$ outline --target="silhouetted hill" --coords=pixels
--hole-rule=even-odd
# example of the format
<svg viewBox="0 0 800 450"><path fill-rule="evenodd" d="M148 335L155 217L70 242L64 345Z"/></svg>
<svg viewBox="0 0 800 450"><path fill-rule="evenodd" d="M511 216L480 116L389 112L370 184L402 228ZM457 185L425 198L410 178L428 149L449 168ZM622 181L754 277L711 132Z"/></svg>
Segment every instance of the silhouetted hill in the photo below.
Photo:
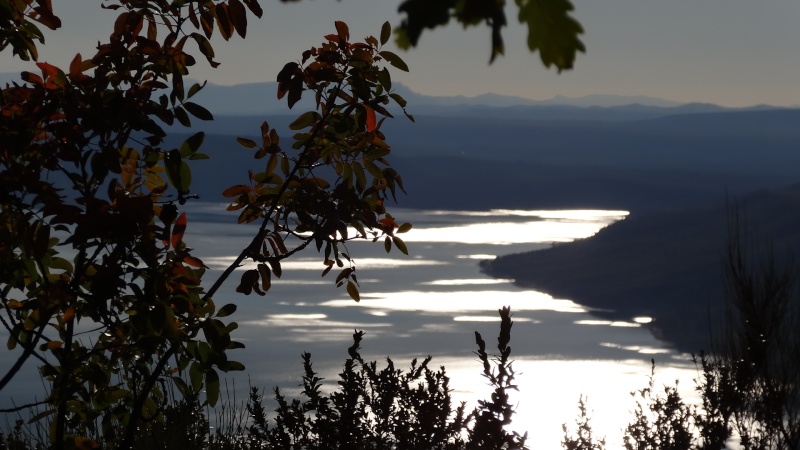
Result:
<svg viewBox="0 0 800 450"><path fill-rule="evenodd" d="M727 236L728 215L724 202L681 212L632 216L608 227L591 238L534 252L504 256L481 263L482 270L493 276L514 279L517 284L543 291L560 298L568 298L597 310L595 314L615 319L629 320L637 316L649 316L655 319L651 328L656 335L684 351L708 349L709 324L721 317L724 310L722 263ZM800 189L796 186L788 189L763 191L741 197L738 202L751 240L765 242L779 253L800 247Z"/></svg>

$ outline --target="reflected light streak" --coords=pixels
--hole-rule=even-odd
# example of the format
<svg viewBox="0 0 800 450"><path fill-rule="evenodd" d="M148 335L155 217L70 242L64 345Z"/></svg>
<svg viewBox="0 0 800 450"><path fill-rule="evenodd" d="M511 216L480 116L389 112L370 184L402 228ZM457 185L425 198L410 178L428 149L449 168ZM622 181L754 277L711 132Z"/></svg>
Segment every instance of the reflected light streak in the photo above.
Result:
<svg viewBox="0 0 800 450"><path fill-rule="evenodd" d="M597 320L579 320L574 322L575 324L582 325L600 325L616 327L627 327L636 328L640 327L640 323L636 323L621 321Z"/></svg>
<svg viewBox="0 0 800 450"><path fill-rule="evenodd" d="M643 346L623 346L619 344L603 342L598 345L610 348L614 348L648 355L659 354L666 354L671 352L671 350L664 348L658 348Z"/></svg>
<svg viewBox="0 0 800 450"><path fill-rule="evenodd" d="M564 222L535 221L518 223L510 222L502 222L480 223L448 227L413 229L403 235L403 240L407 242L451 242L467 244L477 244L506 245L532 243L569 242L594 235L607 224L599 224L595 222Z"/></svg>
<svg viewBox="0 0 800 450"><path fill-rule="evenodd" d="M458 322L498 322L502 319L498 316L457 316L452 319ZM520 317L514 316L512 320L515 322L526 322L536 324L542 322L536 319Z"/></svg>
<svg viewBox="0 0 800 450"><path fill-rule="evenodd" d="M420 283L422 285L448 286L471 285L483 285L500 284L511 283L514 281L510 279L503 279L485 278L483 279L454 279L438 280Z"/></svg>
<svg viewBox="0 0 800 450"><path fill-rule="evenodd" d="M486 260L491 260L496 258L498 256L491 254L474 254L470 255L457 255L456 258L459 259L465 259Z"/></svg>
<svg viewBox="0 0 800 450"><path fill-rule="evenodd" d="M443 292L402 291L396 292L362 294L362 298L359 303L355 303L350 299L332 300L321 303L321 306L342 307L378 308L383 310L406 311L417 311L442 314L461 313L476 311L490 311L495 312L502 307L511 305L513 311L530 311L543 310L572 313L587 312L585 308L569 300L555 299L549 295L534 291L521 291L517 292L499 291L465 291Z"/></svg>
<svg viewBox="0 0 800 450"><path fill-rule="evenodd" d="M384 328L393 326L389 323L375 323L351 322L327 320L327 314L273 314L265 316L263 319L241 321L240 324L253 326L290 328L290 331L300 332L298 327L305 327L303 332L308 332L313 334L319 332L318 328L326 328L328 332L335 328L341 328L346 330L352 334L352 329L373 328Z"/></svg>
<svg viewBox="0 0 800 450"><path fill-rule="evenodd" d="M367 258L358 258L353 260L358 267L374 269L389 269L404 266L424 266L445 265L449 263L441 261L418 259ZM281 268L285 270L317 270L322 271L326 268L321 259L316 259L304 258L306 259L287 260L281 262ZM236 256L223 256L221 257L208 257L203 259L204 263L213 270L222 270L226 268L235 261ZM248 270L257 268L257 263L249 260L236 270Z"/></svg>

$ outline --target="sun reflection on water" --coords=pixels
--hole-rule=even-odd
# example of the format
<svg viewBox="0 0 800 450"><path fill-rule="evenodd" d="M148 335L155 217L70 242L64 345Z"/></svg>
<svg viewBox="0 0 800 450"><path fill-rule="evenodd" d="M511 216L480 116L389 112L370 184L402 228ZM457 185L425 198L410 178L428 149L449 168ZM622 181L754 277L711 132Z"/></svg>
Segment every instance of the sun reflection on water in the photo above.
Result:
<svg viewBox="0 0 800 450"><path fill-rule="evenodd" d="M320 306L343 308L374 308L383 310L402 311L416 311L432 313L462 313L480 311L490 311L494 312L503 307L510 305L513 311L530 311L543 310L568 313L576 313L587 312L586 308L569 300L555 299L547 294L534 291L492 291L488 290L470 291L427 291L373 292L362 294L361 302L355 303L349 299L341 299L325 301Z"/></svg>

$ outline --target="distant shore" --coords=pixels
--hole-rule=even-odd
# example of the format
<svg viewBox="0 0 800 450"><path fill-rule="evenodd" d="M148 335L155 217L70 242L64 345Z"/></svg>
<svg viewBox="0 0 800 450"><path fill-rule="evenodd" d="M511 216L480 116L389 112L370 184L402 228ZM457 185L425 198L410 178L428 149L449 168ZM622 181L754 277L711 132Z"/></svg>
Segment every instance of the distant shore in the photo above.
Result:
<svg viewBox="0 0 800 450"><path fill-rule="evenodd" d="M508 255L480 263L481 270L493 277L514 279L517 285L542 291L559 298L567 298L589 308L597 316L613 320L628 320L640 316L652 317L653 321L646 326L654 335L679 351L696 353L711 350L713 337L722 331L725 308L725 279L722 271L731 206L715 205L673 213L635 215L608 227L591 238L528 253ZM777 256L800 247L800 189L794 187L781 190L762 191L744 197L737 203L747 229L752 235L749 245L757 243L761 249L773 248Z"/></svg>

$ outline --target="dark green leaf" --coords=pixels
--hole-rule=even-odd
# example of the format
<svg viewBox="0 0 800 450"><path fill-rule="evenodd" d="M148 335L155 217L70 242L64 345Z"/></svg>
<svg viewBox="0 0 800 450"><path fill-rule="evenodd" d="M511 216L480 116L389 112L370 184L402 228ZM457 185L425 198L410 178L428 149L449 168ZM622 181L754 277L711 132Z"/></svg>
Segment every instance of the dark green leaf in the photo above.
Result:
<svg viewBox="0 0 800 450"><path fill-rule="evenodd" d="M352 282L348 282L347 287L347 291L351 298L357 302L361 301L360 300L360 295L358 289L358 287Z"/></svg>
<svg viewBox="0 0 800 450"><path fill-rule="evenodd" d="M405 244L399 237L393 236L392 235L392 240L394 244L403 254L408 255L408 250Z"/></svg>
<svg viewBox="0 0 800 450"><path fill-rule="evenodd" d="M224 317L228 316L232 314L236 311L237 307L235 304L227 304L220 308L216 315L216 317Z"/></svg>
<svg viewBox="0 0 800 450"><path fill-rule="evenodd" d="M560 71L572 68L577 52L585 52L585 48L578 36L584 32L582 26L573 18L568 13L574 9L569 0L550 0L546 1L526 0L515 0L519 8L519 22L528 25L528 47L532 52L539 51L542 62L547 68L553 65Z"/></svg>
<svg viewBox="0 0 800 450"><path fill-rule="evenodd" d="M214 407L219 399L220 387L219 377L215 370L212 369L205 373L206 393L206 398L209 406Z"/></svg>
<svg viewBox="0 0 800 450"><path fill-rule="evenodd" d="M293 122L289 126L290 129L295 131L303 129L307 127L320 120L321 116L315 111L307 111L301 115Z"/></svg>
<svg viewBox="0 0 800 450"><path fill-rule="evenodd" d="M193 84L190 88L187 94L187 98L190 98L198 92L203 88L204 88L208 81L204 81L202 85L197 83Z"/></svg>
<svg viewBox="0 0 800 450"><path fill-rule="evenodd" d="M391 26L389 22L387 20L382 26L380 38L380 42L382 46L386 44L390 38L391 36Z"/></svg>
<svg viewBox="0 0 800 450"><path fill-rule="evenodd" d="M392 52L383 50L378 54L387 61L393 66L400 70L407 72L410 71L406 63L399 56Z"/></svg>
<svg viewBox="0 0 800 450"><path fill-rule="evenodd" d="M184 102L182 105L187 111L195 117L202 120L213 120L213 116L208 110L201 106L195 103L191 102Z"/></svg>
<svg viewBox="0 0 800 450"><path fill-rule="evenodd" d="M199 149L203 142L205 136L204 132L198 132L186 139L183 143L179 151L182 157L187 158L193 154Z"/></svg>

